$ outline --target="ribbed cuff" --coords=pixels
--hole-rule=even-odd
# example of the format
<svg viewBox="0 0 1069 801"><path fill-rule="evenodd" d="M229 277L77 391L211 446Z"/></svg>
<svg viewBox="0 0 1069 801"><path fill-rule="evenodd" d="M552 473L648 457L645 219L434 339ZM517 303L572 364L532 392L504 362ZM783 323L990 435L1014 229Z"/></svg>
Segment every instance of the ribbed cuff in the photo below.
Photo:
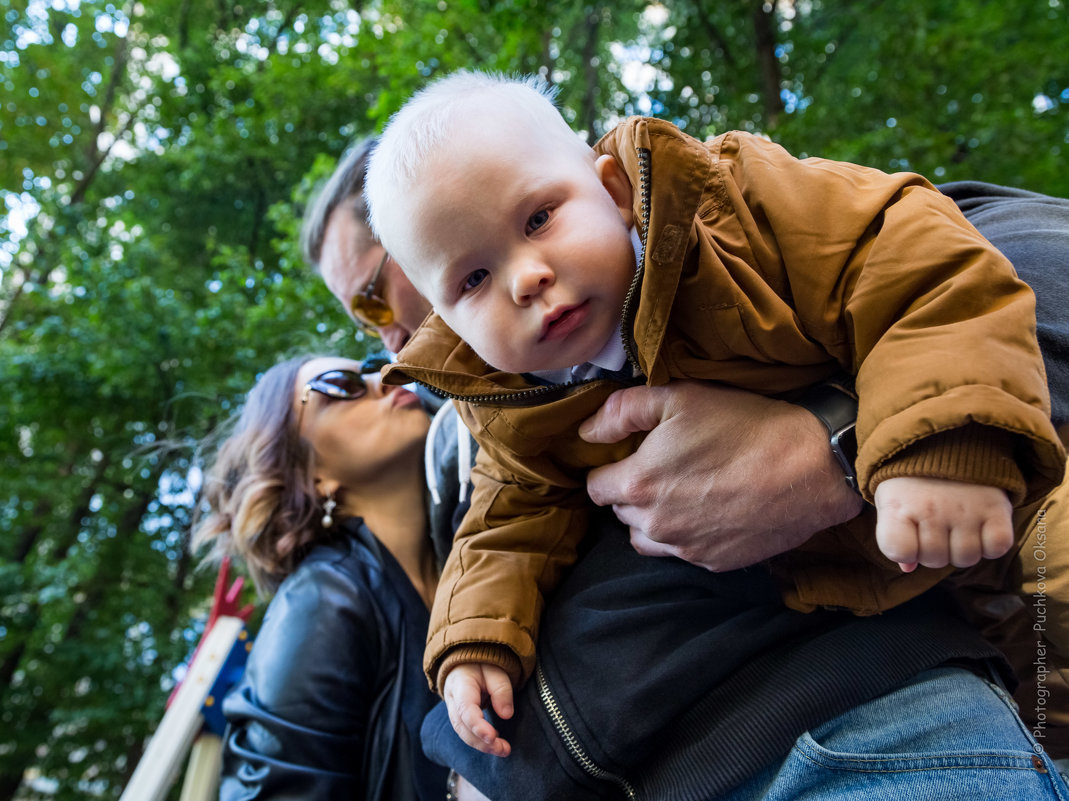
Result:
<svg viewBox="0 0 1069 801"><path fill-rule="evenodd" d="M441 681L451 669L462 663L476 663L493 665L502 669L507 673L514 687L518 687L522 682L522 669L520 660L512 650L503 645L491 643L473 643L458 646L448 651L438 663L437 668L433 675L429 675L433 689L440 695L442 691Z"/></svg>
<svg viewBox="0 0 1069 801"><path fill-rule="evenodd" d="M897 477L926 477L947 479L1002 488L1009 494L1012 504L1017 505L1023 500L1027 487L1024 475L1014 459L1015 434L1007 431L971 422L963 427L932 435L915 443L880 466L872 475L870 486L872 493L882 481Z"/></svg>

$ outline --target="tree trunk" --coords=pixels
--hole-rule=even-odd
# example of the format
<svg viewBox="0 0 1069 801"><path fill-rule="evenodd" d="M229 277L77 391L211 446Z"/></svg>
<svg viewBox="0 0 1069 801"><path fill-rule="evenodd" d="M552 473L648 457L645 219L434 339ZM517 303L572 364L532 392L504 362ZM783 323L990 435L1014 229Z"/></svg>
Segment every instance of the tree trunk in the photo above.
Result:
<svg viewBox="0 0 1069 801"><path fill-rule="evenodd" d="M4 768L0 768L0 801L13 801L21 785L24 768L18 771L17 775L10 773ZM29 765L29 760L25 760L25 765Z"/></svg>
<svg viewBox="0 0 1069 801"><path fill-rule="evenodd" d="M593 60L596 56L599 32L600 14L600 7L596 7L587 15L585 30L586 35L583 42L582 55L585 88L577 122L579 127L588 132L591 145L598 138L596 93L598 85L598 75L601 69L594 66Z"/></svg>
<svg viewBox="0 0 1069 801"><path fill-rule="evenodd" d="M784 107L781 95L780 65L776 53L776 40L774 27L776 0L756 0L753 11L756 53L761 75L762 95L764 99L765 129L770 130L776 127Z"/></svg>

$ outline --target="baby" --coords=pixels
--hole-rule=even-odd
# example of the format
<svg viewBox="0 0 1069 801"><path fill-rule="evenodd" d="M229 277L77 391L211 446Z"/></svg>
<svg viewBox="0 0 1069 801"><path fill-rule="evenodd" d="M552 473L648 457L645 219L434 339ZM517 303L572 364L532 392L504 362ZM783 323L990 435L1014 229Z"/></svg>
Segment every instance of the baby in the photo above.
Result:
<svg viewBox="0 0 1069 801"><path fill-rule="evenodd" d="M1006 262L924 178L823 160L798 160L765 139L736 131L702 144L663 120L626 120L592 149L571 132L541 82L458 72L413 97L388 125L370 163L366 185L373 230L435 311L402 352L387 381L419 380L454 398L481 446L472 509L458 533L434 605L424 666L462 740L488 753L507 755L510 746L481 714L485 699L502 719L512 715L512 688L531 674L542 598L572 561L586 522L585 472L631 453L638 440L594 446L577 437L578 426L623 384L704 378L783 398L843 370L857 376L858 486L876 508L875 538L893 571L872 554L872 517L804 545L820 556L842 552L840 573L788 571L783 597L798 609L837 604L868 615L926 590L949 572L949 567L1002 556L1014 545L1013 504L1044 496L1061 478L1065 454L1051 423L1043 369L1034 334L1034 297Z"/></svg>

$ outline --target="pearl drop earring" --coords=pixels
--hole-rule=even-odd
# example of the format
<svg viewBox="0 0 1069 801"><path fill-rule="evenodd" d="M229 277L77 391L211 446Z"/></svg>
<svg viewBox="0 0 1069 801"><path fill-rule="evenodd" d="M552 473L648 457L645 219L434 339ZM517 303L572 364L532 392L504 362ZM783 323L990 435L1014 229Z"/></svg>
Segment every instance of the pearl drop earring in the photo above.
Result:
<svg viewBox="0 0 1069 801"><path fill-rule="evenodd" d="M332 491L325 500L323 505L324 507L324 513L321 522L322 527L328 529L333 525L334 520L332 514L337 505Z"/></svg>

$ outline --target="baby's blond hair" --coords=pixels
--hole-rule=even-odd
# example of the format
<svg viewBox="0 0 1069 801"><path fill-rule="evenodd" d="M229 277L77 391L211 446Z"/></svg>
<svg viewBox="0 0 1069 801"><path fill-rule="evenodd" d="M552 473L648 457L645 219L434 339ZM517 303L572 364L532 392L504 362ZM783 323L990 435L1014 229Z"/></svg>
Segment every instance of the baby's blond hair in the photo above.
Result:
<svg viewBox="0 0 1069 801"><path fill-rule="evenodd" d="M407 190L434 158L440 156L462 124L468 126L487 113L527 116L526 124L543 136L553 136L590 154L590 148L569 127L555 105L556 90L539 75L516 76L459 70L435 81L412 96L390 120L370 158L364 189L372 232L388 251L402 250L396 224L407 218L403 205Z"/></svg>

